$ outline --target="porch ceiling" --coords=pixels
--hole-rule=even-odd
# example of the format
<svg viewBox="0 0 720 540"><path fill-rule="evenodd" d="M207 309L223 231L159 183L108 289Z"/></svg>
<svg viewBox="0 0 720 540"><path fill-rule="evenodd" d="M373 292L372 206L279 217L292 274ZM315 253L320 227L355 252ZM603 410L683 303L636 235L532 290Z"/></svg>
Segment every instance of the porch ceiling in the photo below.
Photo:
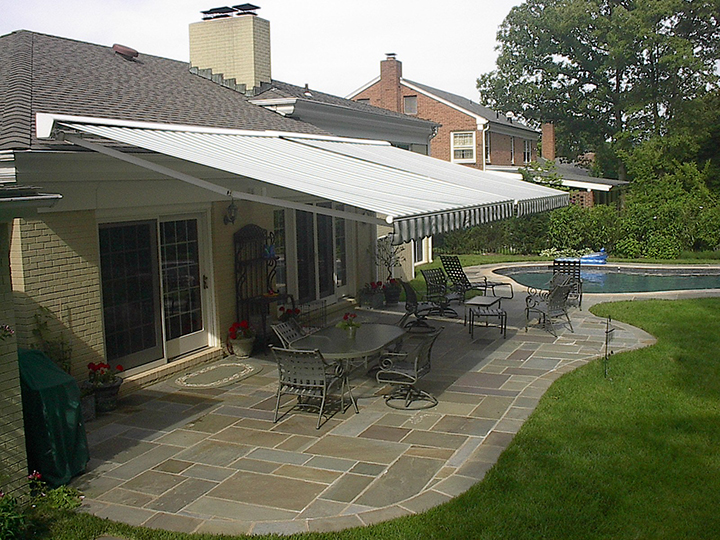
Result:
<svg viewBox="0 0 720 540"><path fill-rule="evenodd" d="M553 209L567 204L567 193L520 181L498 181L496 176L392 147L388 143L277 132L254 132L88 118L38 114L38 137L50 137L64 128L141 148L373 212L393 226L395 244L457 229L528 213ZM239 199L249 199L248 194L235 192L220 184L173 173L169 169L160 172ZM67 140L105 152L101 145L86 144L71 135ZM259 202L294 207L299 204L276 199ZM310 211L318 211L317 207L306 207ZM113 150L115 157L124 158Z"/></svg>

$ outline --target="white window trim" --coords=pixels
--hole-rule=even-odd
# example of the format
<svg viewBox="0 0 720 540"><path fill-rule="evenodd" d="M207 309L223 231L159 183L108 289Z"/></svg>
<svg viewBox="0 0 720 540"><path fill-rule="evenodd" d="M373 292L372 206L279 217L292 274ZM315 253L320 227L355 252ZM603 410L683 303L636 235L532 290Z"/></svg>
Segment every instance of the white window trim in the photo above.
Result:
<svg viewBox="0 0 720 540"><path fill-rule="evenodd" d="M455 131L451 133L450 141L451 151L451 161L454 163L476 163L476 155L477 151L476 144L476 131ZM472 158L459 159L455 159L455 134L472 134L472 146L462 146L457 149L463 149L472 148Z"/></svg>
<svg viewBox="0 0 720 540"><path fill-rule="evenodd" d="M485 164L491 164L491 135L489 130L484 131L484 143L485 147L484 150L484 154Z"/></svg>
<svg viewBox="0 0 720 540"><path fill-rule="evenodd" d="M532 141L527 139L524 139L523 159L524 163L530 163L532 160Z"/></svg>
<svg viewBox="0 0 720 540"><path fill-rule="evenodd" d="M515 165L515 137L511 135L510 140L510 161L512 165Z"/></svg>

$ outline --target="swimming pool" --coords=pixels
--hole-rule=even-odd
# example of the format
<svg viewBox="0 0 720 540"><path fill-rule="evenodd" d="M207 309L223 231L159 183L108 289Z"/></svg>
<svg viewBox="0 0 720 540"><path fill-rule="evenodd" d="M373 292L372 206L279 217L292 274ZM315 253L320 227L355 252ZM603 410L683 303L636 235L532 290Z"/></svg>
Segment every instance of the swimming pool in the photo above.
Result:
<svg viewBox="0 0 720 540"><path fill-rule="evenodd" d="M620 267L606 266L601 268L597 266L582 267L581 274L583 281L583 293L620 293L708 289L720 289L720 269L692 268L673 269ZM499 274L504 275L527 287L544 288L552 276L552 267L544 265L502 268L494 271Z"/></svg>

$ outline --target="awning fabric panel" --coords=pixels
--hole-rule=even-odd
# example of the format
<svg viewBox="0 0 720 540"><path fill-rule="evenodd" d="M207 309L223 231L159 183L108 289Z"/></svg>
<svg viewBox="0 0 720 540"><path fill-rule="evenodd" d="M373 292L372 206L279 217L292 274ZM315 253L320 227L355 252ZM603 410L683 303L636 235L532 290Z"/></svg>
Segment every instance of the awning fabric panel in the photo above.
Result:
<svg viewBox="0 0 720 540"><path fill-rule="evenodd" d="M459 165L375 142L361 143L343 143L332 141L297 138L297 142L355 157L361 159L431 177L446 184L461 185L471 189L478 189L512 199L516 204L516 215L520 216L559 208L568 205L568 193L520 180L511 179L496 174Z"/></svg>
<svg viewBox="0 0 720 540"><path fill-rule="evenodd" d="M394 228L394 242L398 243L533 212L547 210L567 204L567 193L519 181L502 181L495 176L397 148L381 142L369 142L265 132L220 132L196 127L128 125L97 119L88 122L60 120L61 125L71 129L224 171L309 195L370 211L386 219Z"/></svg>

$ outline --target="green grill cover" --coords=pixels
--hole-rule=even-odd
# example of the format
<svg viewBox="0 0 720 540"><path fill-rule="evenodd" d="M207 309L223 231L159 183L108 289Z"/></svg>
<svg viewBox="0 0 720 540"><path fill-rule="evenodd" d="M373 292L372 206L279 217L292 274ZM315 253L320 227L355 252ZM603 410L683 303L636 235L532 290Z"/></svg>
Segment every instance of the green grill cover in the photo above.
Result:
<svg viewBox="0 0 720 540"><path fill-rule="evenodd" d="M41 351L20 349L18 353L28 465L30 471L36 470L41 473L42 479L52 488L66 484L75 476L85 470L89 457L85 428L82 419L79 388L74 378L63 371Z"/></svg>

